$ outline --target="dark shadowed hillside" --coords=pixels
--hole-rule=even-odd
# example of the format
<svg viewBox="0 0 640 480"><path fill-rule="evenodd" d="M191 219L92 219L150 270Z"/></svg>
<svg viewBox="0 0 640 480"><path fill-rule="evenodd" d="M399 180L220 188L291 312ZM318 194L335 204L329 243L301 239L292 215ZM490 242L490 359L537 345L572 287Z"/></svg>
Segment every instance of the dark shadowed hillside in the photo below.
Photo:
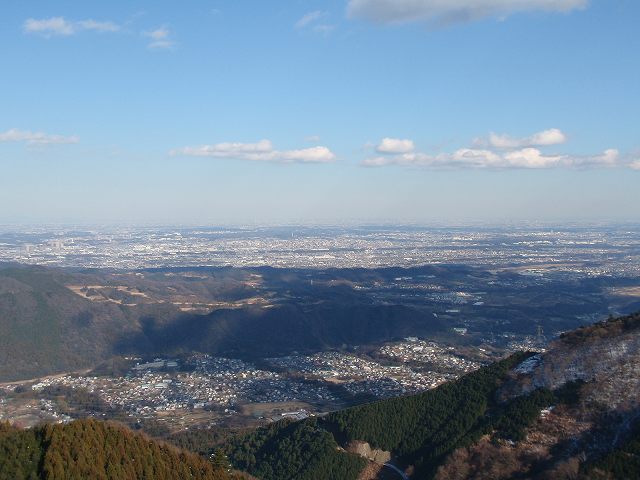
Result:
<svg viewBox="0 0 640 480"><path fill-rule="evenodd" d="M129 271L64 269L0 264L0 382L90 368L117 355L170 355L198 352L227 357L251 359L378 343L413 336L445 339L452 344L478 344L488 342L500 349L535 334L540 326L548 336L592 321L607 309L610 301L625 309L629 304L618 302L610 287L593 280L575 282L559 279L548 281L510 271L494 271L454 265L430 265L410 268L348 269L317 269L201 267ZM469 331L464 337L453 333L452 327L464 327Z"/></svg>
<svg viewBox="0 0 640 480"><path fill-rule="evenodd" d="M120 348L124 351L134 351L144 345L149 351L173 354L185 351L196 351L242 358L250 358L285 355L294 351L310 351L405 337L409 335L428 335L445 331L445 325L428 312L399 305L387 306L328 304L301 306L290 304L276 306L267 309L249 308L234 310L219 310L205 316L184 316L168 324L160 325L152 318L142 319L143 328L141 334L125 339Z"/></svg>
<svg viewBox="0 0 640 480"><path fill-rule="evenodd" d="M34 267L1 267L0 272L0 380L23 379L68 370L88 367L111 354L113 344L122 333L135 331L135 321L130 312L112 303L95 303L77 296L64 286L65 276L57 270Z"/></svg>
<svg viewBox="0 0 640 480"><path fill-rule="evenodd" d="M284 292L283 297L268 302L259 295L267 295L254 285L255 274L241 270L221 269L206 274L162 272L124 275L97 271L81 272L40 267L4 265L0 269L0 381L9 381L92 367L114 355L125 354L171 354L196 351L242 358L283 355L295 351L308 351L401 338L408 335L426 335L446 331L446 326L427 309L395 304L377 306L347 285L317 286L311 293L307 282L300 281L300 273L263 269Z"/></svg>

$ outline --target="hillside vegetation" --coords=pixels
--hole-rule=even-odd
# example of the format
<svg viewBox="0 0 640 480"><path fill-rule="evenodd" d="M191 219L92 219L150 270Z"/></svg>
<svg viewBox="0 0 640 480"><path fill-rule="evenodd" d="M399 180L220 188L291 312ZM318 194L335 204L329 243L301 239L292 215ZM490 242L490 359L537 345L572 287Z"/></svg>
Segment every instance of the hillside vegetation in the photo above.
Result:
<svg viewBox="0 0 640 480"><path fill-rule="evenodd" d="M467 479L621 479L638 477L640 398L638 375L640 359L638 315L630 315L565 335L544 354L519 353L427 392L362 405L297 422L281 421L250 432L210 431L182 432L167 439L218 460L211 464L202 457L154 441L116 425L92 420L77 421L67 425L51 425L23 431L4 424L0 428L0 479L121 478L161 478L229 479L228 468L212 466L225 464L224 450L234 467L264 480L362 480L362 472L371 465L370 461L344 449L360 441L392 455L392 462L414 479L462 480Z"/></svg>
<svg viewBox="0 0 640 480"><path fill-rule="evenodd" d="M566 334L543 355L520 353L423 394L385 400L332 413L324 417L295 423L277 423L228 442L227 450L234 465L267 480L305 478L328 478L357 479L359 464L341 449L355 441L367 442L373 448L391 452L394 462L415 478L461 479L562 478L637 478L638 420L640 416L640 354L640 315L629 315ZM339 472L328 468L340 465Z"/></svg>
<svg viewBox="0 0 640 480"><path fill-rule="evenodd" d="M391 451L402 465L412 465L417 479L432 475L448 453L462 445L470 444L491 429L499 429L505 437L521 435L521 430L554 398L550 391L542 391L522 401L499 405L494 402L495 394L510 369L526 358L528 354L516 354L507 359L468 375L459 380L418 395L389 399L336 412L323 418L288 424L279 423L258 430L233 441L228 449L230 458L235 466L267 480L307 478L325 479L356 479L365 462L341 451L338 447L354 440L366 441L376 448Z"/></svg>
<svg viewBox="0 0 640 480"><path fill-rule="evenodd" d="M174 447L155 442L140 434L136 434L123 427L94 420L83 420L64 425L47 425L36 429L22 430L0 423L0 480L36 480L40 479L55 480L81 479L104 480L164 479L227 480L234 478L223 469L217 469L208 461L194 454L181 451Z"/></svg>
<svg viewBox="0 0 640 480"><path fill-rule="evenodd" d="M112 303L93 303L76 295L64 286L65 276L57 271L38 267L15 267L0 268L0 381L23 379L86 367L112 354L112 346L122 334L129 333L135 328L125 310Z"/></svg>
<svg viewBox="0 0 640 480"><path fill-rule="evenodd" d="M584 472L590 477L594 479L635 479L640 478L640 422L636 421L633 429L626 439L617 447L607 454L588 465L584 468Z"/></svg>

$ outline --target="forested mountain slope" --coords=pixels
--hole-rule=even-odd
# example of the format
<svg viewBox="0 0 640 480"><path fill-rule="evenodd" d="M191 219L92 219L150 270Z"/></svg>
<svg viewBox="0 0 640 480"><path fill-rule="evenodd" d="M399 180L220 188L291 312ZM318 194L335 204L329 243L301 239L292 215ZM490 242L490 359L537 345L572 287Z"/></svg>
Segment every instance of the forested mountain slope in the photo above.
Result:
<svg viewBox="0 0 640 480"><path fill-rule="evenodd" d="M22 430L0 423L0 480L35 480L39 479L56 480L81 479L104 480L132 480L136 479L159 480L165 479L228 480L235 478L224 469L216 468L207 460L194 454L181 451L174 447L152 441L143 435L134 433L124 427L94 420L83 420L64 425L48 425L34 429Z"/></svg>
<svg viewBox="0 0 640 480"><path fill-rule="evenodd" d="M495 405L493 399L498 388L510 369L526 358L526 354L517 354L503 361L468 375L457 381L418 395L391 399L338 411L320 419L312 419L292 424L280 423L259 430L236 440L229 447L230 457L235 466L266 480L304 478L349 479L358 477L358 471L352 468L358 464L353 456L342 452L338 447L354 440L366 441L373 447L391 451L403 467L411 465L417 478L432 474L446 455L458 447L472 442L493 426L505 432L517 431L526 424L526 418L510 415L513 402L502 406ZM546 392L529 400L536 405L545 405L553 394ZM304 452L309 452L308 445L328 445L315 451L312 462L304 461ZM326 471L326 465L344 465L340 472ZM358 465L365 466L363 460Z"/></svg>
<svg viewBox="0 0 640 480"><path fill-rule="evenodd" d="M113 303L95 303L80 297L65 287L65 276L59 271L40 267L0 266L0 381L34 378L38 376L88 367L112 354L112 346L122 334L130 333L137 328L129 315L129 311Z"/></svg>
<svg viewBox="0 0 640 480"><path fill-rule="evenodd" d="M448 384L418 395L391 399L351 408L301 422L275 424L235 439L226 447L234 465L266 480L304 478L331 479L364 479L354 468L365 464L341 449L356 441L367 442L371 447L391 452L394 463L413 478L463 479L558 478L636 478L640 475L637 459L640 410L639 363L640 315L630 315L565 334L544 354L517 354ZM327 470L327 465L341 465L341 471Z"/></svg>

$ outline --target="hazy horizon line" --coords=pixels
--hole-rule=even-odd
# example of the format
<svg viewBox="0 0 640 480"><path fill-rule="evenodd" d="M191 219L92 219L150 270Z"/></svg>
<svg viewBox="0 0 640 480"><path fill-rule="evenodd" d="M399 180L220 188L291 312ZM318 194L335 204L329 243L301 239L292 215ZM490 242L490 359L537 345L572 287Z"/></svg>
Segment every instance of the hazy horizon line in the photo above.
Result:
<svg viewBox="0 0 640 480"><path fill-rule="evenodd" d="M222 222L218 223L212 222L201 223L195 222L4 222L0 221L0 230L11 228L26 229L35 228L39 229L56 228L90 228L94 229L107 228L140 229L161 229L166 228L189 229L241 229L270 228L405 228L471 228L528 227L562 227L566 228L595 227L640 227L640 220L523 220L485 221L445 221L417 222L403 221L399 222L389 221L354 221L339 222Z"/></svg>

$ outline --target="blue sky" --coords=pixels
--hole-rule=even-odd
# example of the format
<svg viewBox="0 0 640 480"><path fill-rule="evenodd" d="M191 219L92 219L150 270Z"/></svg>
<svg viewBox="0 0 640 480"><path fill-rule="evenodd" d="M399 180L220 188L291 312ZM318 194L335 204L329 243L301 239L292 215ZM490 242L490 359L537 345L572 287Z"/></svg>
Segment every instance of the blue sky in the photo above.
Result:
<svg viewBox="0 0 640 480"><path fill-rule="evenodd" d="M640 4L634 0L361 0L260 2L256 1L24 1L4 1L0 17L1 79L0 110L0 223L132 223L175 224L318 223L398 223L540 221L551 222L640 221L640 38L637 34Z"/></svg>

